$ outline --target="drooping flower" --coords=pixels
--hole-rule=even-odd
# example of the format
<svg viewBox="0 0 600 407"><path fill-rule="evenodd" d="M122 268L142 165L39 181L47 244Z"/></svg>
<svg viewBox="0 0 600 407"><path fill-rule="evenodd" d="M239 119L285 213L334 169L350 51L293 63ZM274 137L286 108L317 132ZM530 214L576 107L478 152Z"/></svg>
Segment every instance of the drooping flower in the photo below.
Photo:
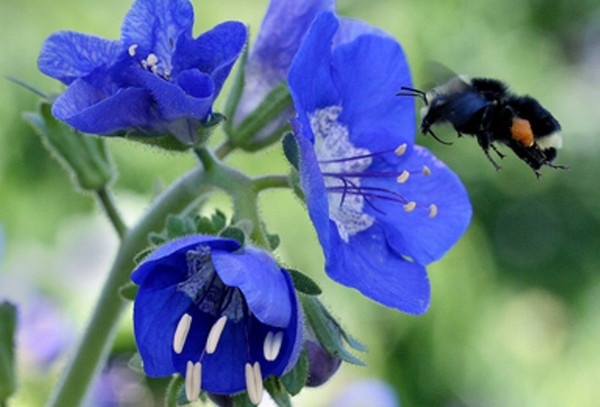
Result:
<svg viewBox="0 0 600 407"><path fill-rule="evenodd" d="M307 0L303 1L271 0L261 25L256 41L251 50L244 68L244 87L233 121L234 127L238 126L253 110L257 108L269 93L285 79L293 58L299 48L305 34L317 14L322 10L335 11L335 0ZM293 108L290 107L254 136L252 142L259 142L284 125L293 115Z"/></svg>
<svg viewBox="0 0 600 407"><path fill-rule="evenodd" d="M190 0L136 0L123 21L120 40L112 40L70 31L60 31L53 34L42 45L38 65L42 72L69 85L53 104L52 113L78 130L89 133L110 134L120 130L135 130L149 136L171 134L186 144L192 143L197 128L212 115L212 105L246 41L246 28L241 22L225 22L194 39L192 33L194 15Z"/></svg>
<svg viewBox="0 0 600 407"><path fill-rule="evenodd" d="M247 389L251 400L257 404L262 394L262 379L272 375L281 376L295 365L302 346L302 331L300 310L290 276L263 250L250 246L241 247L237 241L210 236L194 235L170 242L156 249L132 274L132 280L140 287L134 303L134 328L136 340L146 374L155 377L165 376L178 372L185 377L186 394L189 400L196 399L201 389L218 394L233 394Z"/></svg>
<svg viewBox="0 0 600 407"><path fill-rule="evenodd" d="M429 306L430 288L425 266L443 255L465 231L470 221L471 208L466 191L454 173L423 147L413 145L415 134L415 114L413 101L395 97L400 86L412 86L409 68L400 45L386 33L355 20L339 19L331 12L323 12L315 20L293 62L288 77L288 82L298 116L292 123L301 151L301 185L305 194L307 206L325 255L326 271L331 278L343 284L357 289L365 295L385 305L416 314L424 313Z"/></svg>

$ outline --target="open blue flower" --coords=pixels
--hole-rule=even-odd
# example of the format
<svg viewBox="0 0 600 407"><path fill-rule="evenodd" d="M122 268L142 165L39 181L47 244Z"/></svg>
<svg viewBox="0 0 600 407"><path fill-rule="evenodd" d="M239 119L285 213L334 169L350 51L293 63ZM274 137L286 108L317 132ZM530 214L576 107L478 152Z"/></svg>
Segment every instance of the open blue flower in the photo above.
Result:
<svg viewBox="0 0 600 407"><path fill-rule="evenodd" d="M335 0L308 0L300 1L278 0L271 0L261 26L255 43L249 54L244 70L244 88L233 121L234 126L239 125L245 117L257 108L269 93L285 79L293 58L299 48L303 38L315 17L322 10L335 11ZM294 115L291 107L253 137L253 141L259 141L269 136L269 134L281 128Z"/></svg>
<svg viewBox="0 0 600 407"><path fill-rule="evenodd" d="M471 207L466 191L455 174L423 147L413 146L415 131L414 101L394 97L400 86L411 86L411 79L408 64L399 43L383 32L358 21L338 18L329 12L323 12L315 20L293 62L287 78L298 116L292 123L301 151L301 185L305 194L309 214L316 230L326 258L326 271L331 278L345 285L356 288L365 295L385 305L416 314L424 313L429 306L430 288L425 266L443 255L467 229L471 216Z"/></svg>
<svg viewBox="0 0 600 407"><path fill-rule="evenodd" d="M187 0L136 0L123 21L120 40L112 40L70 31L60 31L53 34L43 43L38 62L39 68L42 72L65 83L69 87L55 102L52 109L54 115L82 132L101 134L109 134L121 130L133 129L148 135L172 134L185 143L192 143L198 126L211 116L213 103L246 41L246 27L240 22L225 22L194 39L191 34L194 18L192 4Z"/></svg>
<svg viewBox="0 0 600 407"><path fill-rule="evenodd" d="M281 376L295 365L302 346L302 331L300 310L290 276L280 268L267 252L251 246L241 247L237 241L210 236L194 235L170 242L156 249L132 274L133 281L140 286L134 305L134 328L136 340L146 374L155 377L166 376L179 371L185 378L186 394L189 400L196 399L201 389L218 394L233 394L246 389L252 401L259 401L262 394L262 379L272 375Z"/></svg>

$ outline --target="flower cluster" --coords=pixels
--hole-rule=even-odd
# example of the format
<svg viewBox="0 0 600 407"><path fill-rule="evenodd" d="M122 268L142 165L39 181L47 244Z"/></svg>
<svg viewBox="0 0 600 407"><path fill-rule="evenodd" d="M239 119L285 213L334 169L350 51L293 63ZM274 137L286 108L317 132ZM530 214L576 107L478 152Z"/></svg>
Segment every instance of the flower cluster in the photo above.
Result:
<svg viewBox="0 0 600 407"><path fill-rule="evenodd" d="M223 231L225 220L206 233L198 228L173 235L141 262L130 277L139 287L134 304L134 334L146 375L158 377L179 373L184 378L186 399L195 401L202 390L215 397L247 391L251 403L259 404L263 391L263 379L282 376L296 367L304 344L306 360L319 366L304 369L314 376L301 378L301 385L320 385L333 375L342 361L357 360L326 345L316 323L304 330L301 307L290 275L264 249L240 242L263 230L259 214L250 213L256 206L258 182L224 166L197 138L198 130L212 119L214 102L246 42L246 27L240 22L225 22L196 38L192 38L193 10L189 0L136 0L125 18L119 41L67 31L56 32L44 42L39 59L39 69L67 85L66 91L53 102L52 114L81 132L109 135L129 131L149 137L170 134L186 145L193 145L203 165L203 180L226 191L234 201L234 220L251 224L238 240L213 236ZM299 154L299 184L325 256L325 271L333 280L357 290L381 304L414 314L424 314L430 303L430 287L425 266L442 257L467 229L472 211L465 189L456 175L425 148L415 145L415 112L413 100L394 97L397 90L412 83L408 62L399 44L388 34L361 21L336 17L334 0L287 1L272 0L255 43L241 72L243 85L236 91L232 121L239 124L267 99L267 95L286 80L290 92L282 85L288 105L250 140L260 144L271 130L290 121ZM352 342L331 316L320 327L335 328L330 342ZM237 179L227 186L225 177L234 173ZM268 247L266 233L257 241Z"/></svg>

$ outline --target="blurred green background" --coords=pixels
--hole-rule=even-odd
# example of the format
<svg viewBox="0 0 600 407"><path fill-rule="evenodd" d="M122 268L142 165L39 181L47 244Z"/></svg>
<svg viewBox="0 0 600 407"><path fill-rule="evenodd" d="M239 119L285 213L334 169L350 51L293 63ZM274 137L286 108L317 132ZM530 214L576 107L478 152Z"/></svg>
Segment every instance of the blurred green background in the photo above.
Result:
<svg viewBox="0 0 600 407"><path fill-rule="evenodd" d="M457 140L450 130L438 134L455 144L447 147L419 135L416 142L424 144L458 173L469 191L475 213L468 233L445 258L428 268L433 290L431 308L424 317L409 316L378 306L352 290L337 285L324 277L322 255L304 207L287 191L265 192L261 207L270 231L279 233L283 243L276 254L287 263L305 271L320 282L325 292L323 299L346 327L369 347L366 368L347 365L323 388L307 390L294 400L297 406L329 406L334 396L358 378L378 377L392 384L404 407L439 406L599 406L600 402L600 164L600 3L596 0L506 0L501 2L424 0L380 0L376 2L338 0L339 13L364 20L393 34L402 43L412 67L416 87L432 82L424 68L427 61L438 61L459 73L497 78L508 82L516 93L533 95L560 120L565 143L556 163L570 165L570 172L545 168L539 181L525 164L509 153L502 163L502 171L495 171L472 138ZM117 246L115 237L92 197L75 192L65 171L44 149L39 139L20 117L23 111L36 109L37 96L4 79L0 83L0 222L4 231L4 258L0 260L0 292L29 293L18 298L24 310L31 296L41 296L61 321L62 342L49 362L35 357L35 347L19 347L19 389L12 406L38 406L44 401L76 337L81 332ZM130 6L130 1L3 0L0 4L0 73L17 77L47 92L62 90L57 82L38 73L35 62L42 41L55 30L68 29L118 39L121 20ZM192 156L169 154L121 140L111 140L110 147L120 174L114 192L130 224L146 208L157 185L166 185L196 164ZM229 0L218 2L194 0L197 34L222 21L234 19L248 23L256 34L268 0ZM255 155L234 153L228 161L251 174L288 171L278 146ZM130 387L112 384L116 402L91 400L89 406L154 405L141 376L126 372ZM110 365L122 373L121 362L133 349L130 315L125 316ZM37 338L39 342L49 341L58 328L51 327ZM228 205L227 199L217 198L215 205ZM215 134L215 144L223 135Z"/></svg>

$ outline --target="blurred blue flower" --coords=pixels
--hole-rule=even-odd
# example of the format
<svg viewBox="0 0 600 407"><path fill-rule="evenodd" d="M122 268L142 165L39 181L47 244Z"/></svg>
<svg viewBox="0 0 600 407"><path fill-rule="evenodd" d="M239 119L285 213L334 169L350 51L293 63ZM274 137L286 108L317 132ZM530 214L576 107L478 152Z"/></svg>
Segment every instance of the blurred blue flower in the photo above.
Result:
<svg viewBox="0 0 600 407"><path fill-rule="evenodd" d="M331 404L331 407L361 407L365 406L388 407L400 407L400 403L393 388L385 382L375 379L363 379L352 383L343 389Z"/></svg>
<svg viewBox="0 0 600 407"><path fill-rule="evenodd" d="M234 126L239 125L248 114L258 107L268 94L285 79L293 58L299 48L305 34L317 14L324 10L335 11L335 0L307 0L303 1L271 0L260 29L255 43L250 53L244 69L244 86L242 95L233 119ZM293 115L293 109L289 108L254 137L255 141L268 136L272 132L282 127Z"/></svg>
<svg viewBox="0 0 600 407"><path fill-rule="evenodd" d="M144 370L150 376L166 376L178 371L185 377L187 398L193 401L202 389L215 394L230 394L248 390L250 399L256 402L262 395L262 379L272 375L280 376L290 370L296 363L302 344L302 331L300 311L291 279L286 271L281 269L267 252L251 246L240 248L239 243L233 240L201 235L194 235L165 244L152 253L132 274L132 279L140 288L134 303L134 329L139 351L144 363Z"/></svg>
<svg viewBox="0 0 600 407"><path fill-rule="evenodd" d="M194 17L192 5L188 0L136 0L123 21L120 40L112 40L70 31L60 31L53 34L43 43L38 61L39 69L44 73L65 83L69 87L54 103L52 110L54 115L82 132L108 134L121 130L134 129L148 135L172 134L185 143L191 143L200 124L210 118L214 101L246 41L246 27L240 22L224 22L195 39L191 36Z"/></svg>
<svg viewBox="0 0 600 407"><path fill-rule="evenodd" d="M331 278L345 285L356 288L366 296L383 304L409 313L420 314L427 310L430 299L430 288L425 266L443 255L467 229L471 216L471 206L465 189L455 174L423 147L413 146L415 134L415 114L413 101L395 97L396 90L411 84L409 67L400 45L387 34L360 21L338 18L333 13L323 12L315 20L293 62L287 78L298 116L291 122L301 150L301 185L305 194L308 210L316 230L326 258L326 271Z"/></svg>

